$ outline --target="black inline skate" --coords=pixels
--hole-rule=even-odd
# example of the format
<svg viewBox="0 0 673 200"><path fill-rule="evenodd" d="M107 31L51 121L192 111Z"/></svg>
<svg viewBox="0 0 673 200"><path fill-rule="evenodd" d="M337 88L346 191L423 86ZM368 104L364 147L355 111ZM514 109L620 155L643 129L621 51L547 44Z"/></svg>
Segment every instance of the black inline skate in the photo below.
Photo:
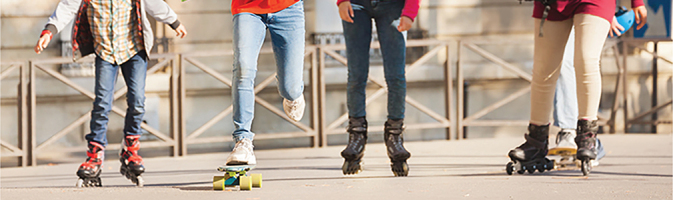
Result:
<svg viewBox="0 0 673 200"><path fill-rule="evenodd" d="M355 118L349 117L349 124L347 130L349 134L349 140L347 145L345 149L341 152L341 156L345 159L342 169L344 175L356 174L363 170L363 165L362 158L364 155L364 151L367 140L367 122L365 117L361 117Z"/></svg>
<svg viewBox="0 0 673 200"><path fill-rule="evenodd" d="M529 133L525 135L526 142L514 149L510 150L509 155L511 161L507 164L506 169L507 174L511 175L515 171L520 174L522 174L526 171L532 173L536 170L543 172L546 170L550 170L554 168L554 162L546 158L548 150L548 145L549 125L541 126L530 124L528 128Z"/></svg>
<svg viewBox="0 0 673 200"><path fill-rule="evenodd" d="M78 169L77 174L79 178L76 184L76 187L102 187L102 182L100 176L102 169L101 170L102 163L104 159L104 148L101 144L91 141L88 145L87 157L86 161L81 164Z"/></svg>
<svg viewBox="0 0 673 200"><path fill-rule="evenodd" d="M122 141L122 145L120 151L120 163L121 161L120 173L130 180L139 187L144 187L144 181L141 175L145 170L143 163L142 157L138 156L138 151L140 147L139 141L140 135L127 135Z"/></svg>
<svg viewBox="0 0 673 200"><path fill-rule="evenodd" d="M596 159L598 153L596 145L596 137L598 130L597 120L591 120L593 121L585 120L578 120L577 127L577 136L575 137L575 141L578 147L576 156L578 160L582 161L581 168L584 176L588 176L592 168L591 161Z"/></svg>
<svg viewBox="0 0 673 200"><path fill-rule="evenodd" d="M391 169L395 176L407 176L409 169L408 165L406 161L410 156L410 153L404 148L403 143L403 136L402 136L404 129L403 123L403 119L395 120L390 119L384 123L384 138L388 156L391 161Z"/></svg>

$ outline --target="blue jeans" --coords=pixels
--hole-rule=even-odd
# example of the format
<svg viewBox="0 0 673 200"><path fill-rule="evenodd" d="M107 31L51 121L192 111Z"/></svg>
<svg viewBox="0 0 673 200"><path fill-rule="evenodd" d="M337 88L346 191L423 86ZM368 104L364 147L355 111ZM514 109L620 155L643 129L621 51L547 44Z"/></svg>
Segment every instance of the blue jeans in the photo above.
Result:
<svg viewBox="0 0 673 200"><path fill-rule="evenodd" d="M574 44L575 38L573 29L570 34L566 45L563 57L562 65L560 69L560 74L556 84L556 88L553 103L554 109L553 113L554 125L564 129L576 129L578 117L579 115L577 99L576 86L575 71L573 63L574 57Z"/></svg>
<svg viewBox="0 0 673 200"><path fill-rule="evenodd" d="M400 32L396 29L404 6L404 1L381 1L359 0L351 0L354 11L353 23L342 21L347 50L348 70L347 95L347 106L350 117L366 117L366 91L369 69L369 53L372 34L372 19L376 20L377 32L383 58L384 75L388 89L388 103L387 108L388 114L387 119L403 119L405 110L406 85L405 70L406 42L406 32Z"/></svg>
<svg viewBox="0 0 673 200"><path fill-rule="evenodd" d="M125 135L140 135L142 130L140 126L145 112L144 108L145 96L145 86L147 67L147 55L145 51L141 51L126 62L121 64L113 64L106 61L97 56L95 60L95 98L91 115L90 128L92 132L84 136L88 142L94 141L104 146L108 145L107 144L106 132L109 119L108 116L113 104L114 89L117 78L118 72L120 68L128 89L126 96L128 108L126 112L123 131Z"/></svg>
<svg viewBox="0 0 673 200"><path fill-rule="evenodd" d="M255 97L254 89L257 66L258 55L264 41L267 28L270 32L277 68L277 77L279 94L284 98L293 101L301 96L304 88L303 77L305 42L305 24L303 0L289 7L275 13L263 14L241 13L234 15L233 22L233 39L234 51L232 95L233 101L233 120L235 128L233 138L237 142L244 138L252 140L255 134L251 130L251 125L254 117Z"/></svg>

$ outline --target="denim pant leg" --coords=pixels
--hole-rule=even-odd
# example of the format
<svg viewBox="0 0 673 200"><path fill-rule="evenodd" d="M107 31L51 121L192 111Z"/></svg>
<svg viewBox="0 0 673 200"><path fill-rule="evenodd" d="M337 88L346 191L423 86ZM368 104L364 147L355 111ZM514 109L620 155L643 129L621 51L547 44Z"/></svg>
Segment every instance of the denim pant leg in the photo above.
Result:
<svg viewBox="0 0 673 200"><path fill-rule="evenodd" d="M251 131L251 126L254 115L255 98L254 85L257 69L257 65L258 55L266 34L266 26L261 15L246 13L240 13L233 16L233 43L234 53L233 72L232 93L233 115L234 129L233 135L234 141L238 142L242 139L253 139L254 135Z"/></svg>
<svg viewBox="0 0 673 200"><path fill-rule="evenodd" d="M388 113L388 119L404 119L406 90L405 66L406 46L406 32L399 32L397 28L402 10L404 6L403 1L390 1L388 2L378 2L374 9L377 31L382 54L383 58L384 72L385 77L388 88L388 103L387 107Z"/></svg>
<svg viewBox="0 0 673 200"><path fill-rule="evenodd" d="M372 18L368 11L362 6L357 4L353 4L354 14L353 23L342 21L342 23L347 51L348 78L347 83L347 104L348 112L350 117L366 117L366 91L369 69L369 53L371 40L372 26Z"/></svg>
<svg viewBox="0 0 673 200"><path fill-rule="evenodd" d="M142 131L140 126L142 122L145 111L144 107L145 99L145 87L147 68L147 56L144 50L134 56L129 60L121 65L122 74L128 89L127 95L126 93L128 107L126 113L124 127L124 136L129 135L140 135Z"/></svg>
<svg viewBox="0 0 673 200"><path fill-rule="evenodd" d="M268 27L271 37L273 45L273 49L277 66L277 76L279 93L284 98L292 101L298 99L302 94L304 89L303 76L305 44L305 22L303 5L303 1L300 1L285 9L275 13L268 14Z"/></svg>
<svg viewBox="0 0 673 200"><path fill-rule="evenodd" d="M106 135L109 118L108 116L112 106L114 89L119 66L105 61L97 56L95 60L95 98L93 104L93 109L91 112L90 128L91 132L85 136L87 142L96 142L104 146L108 145Z"/></svg>
<svg viewBox="0 0 673 200"><path fill-rule="evenodd" d="M554 109L553 113L554 125L564 129L576 129L576 125L578 118L578 109L576 88L575 71L573 63L574 57L574 28L570 34L565 49L559 77L557 81L554 99Z"/></svg>

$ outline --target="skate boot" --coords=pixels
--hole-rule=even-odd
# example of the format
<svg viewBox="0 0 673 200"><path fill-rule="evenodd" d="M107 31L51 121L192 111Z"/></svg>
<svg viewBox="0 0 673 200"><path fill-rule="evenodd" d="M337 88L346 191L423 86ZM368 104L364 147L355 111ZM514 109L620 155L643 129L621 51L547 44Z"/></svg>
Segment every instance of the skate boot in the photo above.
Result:
<svg viewBox="0 0 673 200"><path fill-rule="evenodd" d="M225 165L256 165L256 158L253 151L254 147L251 139L244 138L237 142L235 146L230 154L227 159Z"/></svg>
<svg viewBox="0 0 673 200"><path fill-rule="evenodd" d="M80 165L76 174L77 174L79 178L76 184L76 187L101 187L102 183L100 177L102 163L104 159L104 148L101 144L91 141L88 145L87 158L85 162Z"/></svg>
<svg viewBox="0 0 673 200"><path fill-rule="evenodd" d="M385 123L384 134L384 138L387 150L387 154L391 161L391 169L395 176L407 176L409 169L408 165L406 161L410 156L410 153L404 148L403 143L403 138L402 134L404 130L403 119L396 120L388 119Z"/></svg>
<svg viewBox="0 0 673 200"><path fill-rule="evenodd" d="M578 126L577 130L578 132L575 141L577 145L577 153L576 155L578 160L581 160L582 164L582 173L586 176L590 173L592 166L591 162L596 159L598 154L596 136L598 129L597 120L591 120L593 121L585 120L579 120L577 126Z"/></svg>
<svg viewBox="0 0 673 200"><path fill-rule="evenodd" d="M510 150L509 155L511 162L507 163L506 170L507 174L511 175L514 170L521 175L526 171L533 173L536 169L540 172L553 169L554 165L554 162L546 158L548 147L549 125L541 126L530 124L528 128L529 133L525 135L526 142L514 149Z"/></svg>
<svg viewBox="0 0 673 200"><path fill-rule="evenodd" d="M349 124L347 130L349 134L349 140L347 145L345 149L341 152L341 156L345 159L342 169L344 175L356 174L362 171L363 167L362 157L364 156L364 151L367 140L367 122L365 117L361 117L357 118L349 117Z"/></svg>
<svg viewBox="0 0 673 200"><path fill-rule="evenodd" d="M142 157L138 156L138 151L140 147L139 141L140 135L127 135L122 141L122 145L120 151L120 163L121 161L120 173L130 180L139 187L144 187L144 181L141 175L145 170L143 163Z"/></svg>

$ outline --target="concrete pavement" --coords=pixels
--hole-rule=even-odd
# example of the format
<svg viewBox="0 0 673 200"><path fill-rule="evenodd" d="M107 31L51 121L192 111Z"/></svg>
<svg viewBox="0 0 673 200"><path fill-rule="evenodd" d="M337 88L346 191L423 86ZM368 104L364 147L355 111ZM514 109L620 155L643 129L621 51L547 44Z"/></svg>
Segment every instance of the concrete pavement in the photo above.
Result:
<svg viewBox="0 0 673 200"><path fill-rule="evenodd" d="M409 177L392 177L383 143L368 144L365 157L365 171L353 176L344 176L341 172L342 159L338 154L344 146L337 146L313 149L305 148L256 151L258 166L253 172L263 174L263 188L250 191L239 191L235 188L230 188L226 191L212 191L211 177L219 173L214 169L224 161L227 153L192 155L180 158L145 158L145 165L148 170L144 175L145 188L136 188L118 173L119 163L114 158L107 159L102 176L104 188L75 188L77 163L21 168L1 168L0 173L0 196L2 200L27 199L238 199L672 199L673 159L673 140L671 134L657 135L599 135L608 153L588 177L583 177L580 170L554 171L541 173L507 176L504 170L508 150L520 144L524 138L475 139L456 141L409 142L405 145L411 152Z"/></svg>

